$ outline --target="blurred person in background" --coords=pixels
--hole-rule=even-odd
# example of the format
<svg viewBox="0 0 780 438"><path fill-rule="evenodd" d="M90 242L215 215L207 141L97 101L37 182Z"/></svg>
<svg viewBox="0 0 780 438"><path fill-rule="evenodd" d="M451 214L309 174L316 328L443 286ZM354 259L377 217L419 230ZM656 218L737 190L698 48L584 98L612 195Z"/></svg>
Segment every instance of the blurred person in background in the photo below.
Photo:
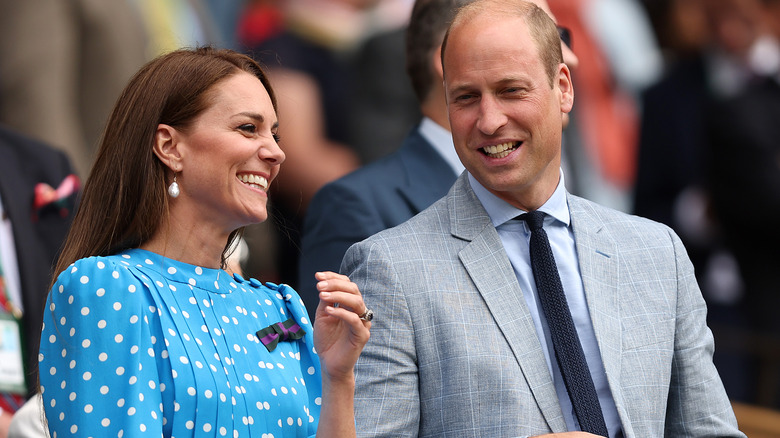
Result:
<svg viewBox="0 0 780 438"><path fill-rule="evenodd" d="M719 347L715 354L715 363L721 369L727 392L736 400L758 402L756 372L750 370L751 353L746 353L745 337L736 334L752 325L743 308L748 293L742 269L725 237L733 231L715 214L710 183L711 176L719 187L736 182L713 173L708 160L716 146L712 132L713 116L712 107L731 106L728 102L743 93L757 77L771 76L778 57L765 23L773 14L762 7L761 0L666 0L661 2L647 1L646 5L663 48L666 65L664 76L642 94L642 112L638 175L635 191L635 213L663 222L677 231L688 249L710 311L708 317ZM757 180L748 176L748 154L735 155L741 148L735 142L721 159L734 159L732 168L747 173L740 176L740 181ZM740 199L758 194L754 191L742 191ZM721 129L733 125L720 121ZM771 202L771 197L762 197L764 202ZM747 189L734 183L732 188ZM729 135L747 135L736 132Z"/></svg>
<svg viewBox="0 0 780 438"><path fill-rule="evenodd" d="M40 142L0 126L0 248L0 353L3 359L3 371L0 375L0 438L6 438L12 416L36 390L38 381L37 368L37 353L45 301L54 263L71 222L78 198L79 180L64 153Z"/></svg>
<svg viewBox="0 0 780 438"><path fill-rule="evenodd" d="M742 80L727 97L715 101L707 110L706 139L708 146L704 160L705 188L711 203L711 214L726 247L734 255L745 290L738 304L742 311L742 323L724 334L730 341L730 348L737 348L748 357L744 373L745 386L739 396L742 400L778 409L780 405L780 320L776 315L780 304L780 231L776 226L780 218L780 0L741 0L746 13L740 14L729 8L722 12L728 16L715 30L723 41L731 41L731 52L744 53L743 69L733 69L729 74Z"/></svg>

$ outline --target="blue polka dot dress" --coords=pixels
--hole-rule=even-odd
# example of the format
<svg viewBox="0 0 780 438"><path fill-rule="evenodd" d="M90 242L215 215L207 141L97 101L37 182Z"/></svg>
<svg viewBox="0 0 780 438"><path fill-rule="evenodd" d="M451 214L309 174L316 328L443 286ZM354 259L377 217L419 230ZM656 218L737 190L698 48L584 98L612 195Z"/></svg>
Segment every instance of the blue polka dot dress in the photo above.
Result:
<svg viewBox="0 0 780 438"><path fill-rule="evenodd" d="M312 328L299 295L290 288L231 276L227 272L185 264L139 248L111 256L83 258L61 273L48 298L39 356L41 390L49 428L53 438L76 437L247 437L270 438L315 436L321 402L320 364L313 348ZM280 342L271 352L257 339L257 330L293 318L307 334L299 340Z"/></svg>

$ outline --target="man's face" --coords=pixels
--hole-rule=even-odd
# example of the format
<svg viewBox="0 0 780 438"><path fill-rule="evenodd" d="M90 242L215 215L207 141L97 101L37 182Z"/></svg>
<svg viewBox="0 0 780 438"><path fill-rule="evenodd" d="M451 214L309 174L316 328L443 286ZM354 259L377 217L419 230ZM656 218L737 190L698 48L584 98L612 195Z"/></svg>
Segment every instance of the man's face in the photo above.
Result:
<svg viewBox="0 0 780 438"><path fill-rule="evenodd" d="M573 92L568 68L563 64L559 65L552 86L538 54L538 49L523 19L515 17L496 19L492 16L481 15L451 31L444 57L445 87L450 123L456 151L467 170L484 186L498 197L523 210L533 210L542 205L551 195L558 183L561 152L562 116L572 110Z"/></svg>

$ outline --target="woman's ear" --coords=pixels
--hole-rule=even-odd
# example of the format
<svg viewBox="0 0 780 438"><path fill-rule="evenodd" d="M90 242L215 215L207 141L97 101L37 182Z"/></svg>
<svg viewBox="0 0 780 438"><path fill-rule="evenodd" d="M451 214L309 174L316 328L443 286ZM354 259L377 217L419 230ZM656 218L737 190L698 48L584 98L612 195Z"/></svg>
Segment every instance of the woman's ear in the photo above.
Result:
<svg viewBox="0 0 780 438"><path fill-rule="evenodd" d="M179 172L181 169L181 152L179 149L179 132L174 128L165 124L159 124L155 133L153 151L162 162L174 172Z"/></svg>

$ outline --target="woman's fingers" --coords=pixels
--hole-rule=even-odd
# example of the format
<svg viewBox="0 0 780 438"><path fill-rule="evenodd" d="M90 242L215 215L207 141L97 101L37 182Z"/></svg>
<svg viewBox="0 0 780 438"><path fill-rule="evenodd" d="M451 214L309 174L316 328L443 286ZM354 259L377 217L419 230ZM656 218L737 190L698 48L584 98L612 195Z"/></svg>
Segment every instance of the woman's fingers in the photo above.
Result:
<svg viewBox="0 0 780 438"><path fill-rule="evenodd" d="M317 288L320 292L320 298L324 301L336 307L344 307L358 314L362 314L366 311L366 307L363 303L362 296L356 284L352 282L345 276L329 272L324 272L316 277L321 280L317 284Z"/></svg>

